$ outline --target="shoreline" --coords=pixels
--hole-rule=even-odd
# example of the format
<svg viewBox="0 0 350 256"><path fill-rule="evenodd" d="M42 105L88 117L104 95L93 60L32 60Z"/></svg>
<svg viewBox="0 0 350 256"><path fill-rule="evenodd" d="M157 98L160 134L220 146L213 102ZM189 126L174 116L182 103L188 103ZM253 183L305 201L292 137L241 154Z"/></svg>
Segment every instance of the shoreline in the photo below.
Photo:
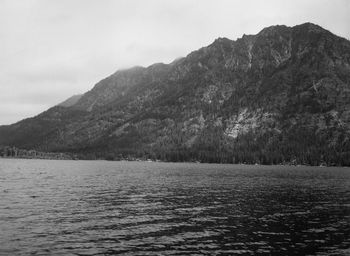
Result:
<svg viewBox="0 0 350 256"><path fill-rule="evenodd" d="M188 161L181 161L175 162L169 161L155 160L143 160L139 159L135 160L129 160L125 159L119 160L94 159L81 159L75 158L77 159L69 158L65 159L57 158L41 158L19 157L6 157L0 156L0 160L3 159L16 160L14 159L21 160L41 160L74 161L93 161L116 162L132 162L155 163L165 163L174 164L178 163L191 164L204 164L225 165L229 165L252 166L272 166L295 167L307 167L330 168L350 168L350 166L334 165L315 165L295 164L260 164L238 163L217 163L213 162L209 163L210 162Z"/></svg>

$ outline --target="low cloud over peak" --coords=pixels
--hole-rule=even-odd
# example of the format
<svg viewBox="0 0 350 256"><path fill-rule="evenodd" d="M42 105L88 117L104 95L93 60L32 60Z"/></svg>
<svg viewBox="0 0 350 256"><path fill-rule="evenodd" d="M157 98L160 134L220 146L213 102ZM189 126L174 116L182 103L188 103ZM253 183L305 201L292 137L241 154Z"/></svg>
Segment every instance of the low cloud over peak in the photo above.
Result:
<svg viewBox="0 0 350 256"><path fill-rule="evenodd" d="M318 24L340 36L350 39L350 2L346 0L313 0L305 1L299 0L283 1L277 0L265 1L255 0L241 1L223 0L219 1L205 0L201 1L189 0L166 1L162 0L107 0L103 1L87 0L64 1L29 0L25 1L15 0L5 0L0 2L0 42L2 51L0 53L0 124L8 124L35 115L75 94L83 93L91 89L96 82L113 73L118 69L138 65L147 66L157 62L168 63L181 56L186 56L189 52L211 43L215 38L224 37L235 39L245 34L255 34L265 27L277 24L283 24L291 26L309 21Z"/></svg>

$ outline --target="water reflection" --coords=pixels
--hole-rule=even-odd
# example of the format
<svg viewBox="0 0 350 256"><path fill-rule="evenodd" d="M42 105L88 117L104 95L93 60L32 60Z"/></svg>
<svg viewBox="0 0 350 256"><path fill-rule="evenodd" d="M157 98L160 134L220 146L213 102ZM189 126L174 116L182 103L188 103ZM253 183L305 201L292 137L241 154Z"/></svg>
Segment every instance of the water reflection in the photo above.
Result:
<svg viewBox="0 0 350 256"><path fill-rule="evenodd" d="M33 254L110 255L118 254L133 255L309 255L350 255L350 170L345 168L268 167L221 165L147 163L78 161L0 160L1 199L0 226L0 254L23 255Z"/></svg>

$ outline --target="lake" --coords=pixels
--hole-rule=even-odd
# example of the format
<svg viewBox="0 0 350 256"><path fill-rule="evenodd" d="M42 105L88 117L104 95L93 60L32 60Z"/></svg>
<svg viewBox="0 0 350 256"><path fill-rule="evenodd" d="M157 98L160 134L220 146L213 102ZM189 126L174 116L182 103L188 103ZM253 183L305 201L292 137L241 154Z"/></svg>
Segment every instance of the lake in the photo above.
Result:
<svg viewBox="0 0 350 256"><path fill-rule="evenodd" d="M206 255L350 255L350 168L228 165L179 163L137 162L75 161L0 159L0 255Z"/></svg>

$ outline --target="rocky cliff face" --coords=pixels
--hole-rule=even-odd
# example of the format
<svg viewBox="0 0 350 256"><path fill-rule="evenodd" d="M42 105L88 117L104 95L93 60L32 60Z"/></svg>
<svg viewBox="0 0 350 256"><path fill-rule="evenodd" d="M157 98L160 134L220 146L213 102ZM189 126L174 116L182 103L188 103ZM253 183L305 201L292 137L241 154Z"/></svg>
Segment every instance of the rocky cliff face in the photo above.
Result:
<svg viewBox="0 0 350 256"><path fill-rule="evenodd" d="M279 163L288 162L311 164L324 163L350 165L350 42L333 34L314 24L307 23L295 27L275 26L266 28L256 35L246 35L234 41L221 37L209 45L191 53L186 57L169 64L155 64L146 68L138 67L119 71L95 85L93 89L82 96L76 104L67 108L55 107L35 117L10 126L0 127L0 144L51 151L71 151L90 158L108 156L112 158L126 156L154 158L177 161L197 160L215 162Z"/></svg>

